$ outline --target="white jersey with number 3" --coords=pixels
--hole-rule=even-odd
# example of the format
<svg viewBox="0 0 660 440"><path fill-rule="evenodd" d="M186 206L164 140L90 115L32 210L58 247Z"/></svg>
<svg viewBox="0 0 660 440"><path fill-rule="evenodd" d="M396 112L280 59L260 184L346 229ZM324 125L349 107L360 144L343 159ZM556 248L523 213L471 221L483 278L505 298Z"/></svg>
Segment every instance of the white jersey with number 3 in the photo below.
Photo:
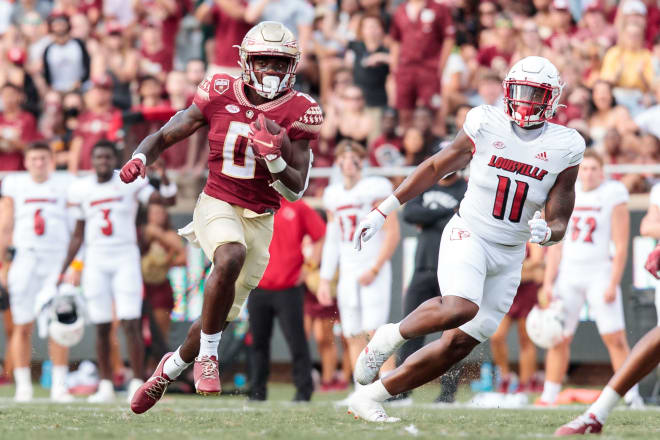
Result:
<svg viewBox="0 0 660 440"><path fill-rule="evenodd" d="M323 204L326 210L330 211L334 219L338 223L341 237L340 250L340 266L347 268L352 267L356 269L365 265L374 263L382 244L384 233L380 231L364 244L362 250L358 253L353 247L352 243L357 225L377 204L392 193L392 184L384 177L364 177L353 187L347 190L342 182L328 186L323 194Z"/></svg>
<svg viewBox="0 0 660 440"><path fill-rule="evenodd" d="M611 256L612 212L616 206L627 202L629 197L628 191L622 183L615 181L606 181L592 191L583 191L579 181L576 185L576 197L575 206L563 244L562 259L562 265L609 263Z"/></svg>
<svg viewBox="0 0 660 440"><path fill-rule="evenodd" d="M10 197L13 201L14 214L13 245L18 249L25 249L62 251L67 247L69 239L69 225L66 206L67 202L66 195L71 179L68 175L58 174L53 174L44 182L36 183L28 173L8 174L2 181L1 191L3 197Z"/></svg>
<svg viewBox="0 0 660 440"><path fill-rule="evenodd" d="M135 245L137 241L136 227L135 222L139 203L146 204L154 190L147 179L140 178L129 184L124 184L116 173L109 181L100 184L95 175L82 178L72 185L69 195L69 200L76 219L85 221L85 234L84 241L89 250L100 249L125 245Z"/></svg>
<svg viewBox="0 0 660 440"><path fill-rule="evenodd" d="M470 163L470 175L467 192L461 203L459 213L471 230L488 241L508 245L520 245L530 238L528 222L536 212L543 209L549 192L553 186L559 173L580 163L585 149L585 142L576 130L552 123L546 123L541 134L528 142L515 133L511 122L502 110L492 106L482 105L469 111L462 129L475 145L474 155Z"/></svg>

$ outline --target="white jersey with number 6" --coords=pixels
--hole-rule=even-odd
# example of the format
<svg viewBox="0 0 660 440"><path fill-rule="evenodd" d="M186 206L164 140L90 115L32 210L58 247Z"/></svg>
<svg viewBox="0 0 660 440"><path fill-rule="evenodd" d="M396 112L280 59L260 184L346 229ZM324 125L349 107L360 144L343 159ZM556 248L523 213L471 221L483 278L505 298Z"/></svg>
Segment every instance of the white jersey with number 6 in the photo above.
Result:
<svg viewBox="0 0 660 440"><path fill-rule="evenodd" d="M154 190L147 179L139 179L129 184L124 184L116 173L109 181L100 184L95 175L79 179L71 187L69 194L69 202L76 218L85 221L85 234L84 241L88 249L101 249L126 245L135 245L137 241L135 221L139 203L146 204Z"/></svg>
<svg viewBox="0 0 660 440"><path fill-rule="evenodd" d="M340 267L352 267L356 269L365 265L371 265L375 261L382 244L384 234L381 230L370 240L364 244L362 250L358 253L353 247L352 241L358 224L377 204L392 193L392 184L386 178L373 176L361 179L355 186L349 189L345 188L343 182L336 183L326 188L323 197L323 206L332 214L334 221L338 222L341 240L339 247L340 257Z"/></svg>
<svg viewBox="0 0 660 440"><path fill-rule="evenodd" d="M622 183L615 181L606 181L592 191L583 191L579 181L576 185L576 196L575 207L569 225L563 245L561 266L587 264L609 263L611 256L611 227L612 211L617 205L628 202L629 196L628 191Z"/></svg>
<svg viewBox="0 0 660 440"><path fill-rule="evenodd" d="M66 195L71 179L68 175L52 174L46 182L36 183L29 174L25 173L8 174L2 181L1 191L2 197L8 197L13 200L14 216L13 245L18 249L32 249L38 251L61 251L67 248L69 237L69 226L66 206L67 202Z"/></svg>
<svg viewBox="0 0 660 440"><path fill-rule="evenodd" d="M553 186L559 173L580 163L585 149L585 142L576 130L546 122L539 137L526 141L515 133L511 122L502 110L492 106L482 105L469 111L462 129L475 145L473 158L470 163L470 175L467 191L460 205L460 214L471 231L490 242L508 245L518 245L526 242L530 236L528 223L536 211L543 209L549 192Z"/></svg>

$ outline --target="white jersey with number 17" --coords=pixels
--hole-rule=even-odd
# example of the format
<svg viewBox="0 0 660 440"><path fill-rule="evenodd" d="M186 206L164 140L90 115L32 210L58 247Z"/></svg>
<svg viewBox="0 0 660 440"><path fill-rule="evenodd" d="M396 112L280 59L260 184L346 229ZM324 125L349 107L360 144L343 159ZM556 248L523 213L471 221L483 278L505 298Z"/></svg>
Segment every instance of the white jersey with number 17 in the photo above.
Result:
<svg viewBox="0 0 660 440"><path fill-rule="evenodd" d="M124 184L116 173L109 181L100 184L95 175L82 178L73 184L69 193L69 202L76 219L85 221L85 233L84 240L88 250L96 250L125 245L135 245L137 241L136 226L135 222L139 203L146 204L154 190L147 179L140 178L129 184Z"/></svg>
<svg viewBox="0 0 660 440"><path fill-rule="evenodd" d="M502 110L492 106L483 105L474 108L468 112L463 129L474 144L474 153L470 165L470 175L467 191L461 203L459 213L471 230L488 241L506 245L519 245L525 243L530 237L528 222L536 211L543 209L549 192L553 186L559 173L581 163L586 143L576 130L552 123L546 123L541 134L533 140L526 141L515 133L511 122Z"/></svg>

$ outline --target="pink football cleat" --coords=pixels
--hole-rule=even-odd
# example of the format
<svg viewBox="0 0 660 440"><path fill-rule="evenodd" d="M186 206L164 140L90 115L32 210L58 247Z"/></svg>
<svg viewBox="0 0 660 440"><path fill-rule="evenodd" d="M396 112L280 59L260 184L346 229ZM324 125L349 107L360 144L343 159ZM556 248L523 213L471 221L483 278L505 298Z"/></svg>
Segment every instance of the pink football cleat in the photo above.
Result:
<svg viewBox="0 0 660 440"><path fill-rule="evenodd" d="M151 377L135 392L131 401L131 410L137 414L141 414L145 412L155 405L161 398L164 394L169 384L173 382L163 371L165 361L174 354L171 352L164 355Z"/></svg>
<svg viewBox="0 0 660 440"><path fill-rule="evenodd" d="M218 361L216 356L199 356L195 358L194 367L194 382L197 393L203 395L218 395L221 391L221 385L219 377Z"/></svg>
<svg viewBox="0 0 660 440"><path fill-rule="evenodd" d="M573 435L596 434L600 434L603 426L601 422L599 422L594 414L590 413L588 414L584 414L557 429L554 434L556 437Z"/></svg>

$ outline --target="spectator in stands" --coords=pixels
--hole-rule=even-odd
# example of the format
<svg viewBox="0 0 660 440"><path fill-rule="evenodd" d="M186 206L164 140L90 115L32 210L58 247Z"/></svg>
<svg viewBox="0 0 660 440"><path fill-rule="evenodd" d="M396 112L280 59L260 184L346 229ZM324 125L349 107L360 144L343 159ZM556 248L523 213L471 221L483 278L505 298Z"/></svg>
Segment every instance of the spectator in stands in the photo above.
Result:
<svg viewBox="0 0 660 440"><path fill-rule="evenodd" d="M544 43L539 34L538 25L533 20L529 19L523 23L519 37L517 40L516 48L509 62L514 63L523 58L530 56L542 56L546 58L552 58L553 54L552 50L546 45Z"/></svg>
<svg viewBox="0 0 660 440"><path fill-rule="evenodd" d="M105 75L92 80L92 87L85 95L86 110L79 116L77 126L71 143L68 172L75 173L79 170L86 170L91 169L91 149L101 139L117 139L117 130L120 126L121 112L112 106L112 81L109 76Z"/></svg>
<svg viewBox="0 0 660 440"><path fill-rule="evenodd" d="M437 109L440 105L440 77L454 44L454 28L450 11L444 4L422 0L409 0L397 7L393 15L390 27L390 35L392 39L392 71L395 75L396 89L395 107L400 111L401 124L405 127L410 126L413 110L419 105Z"/></svg>
<svg viewBox="0 0 660 440"><path fill-rule="evenodd" d="M477 55L477 60L482 68L488 68L490 72L494 72L498 76L503 78L506 74L516 47L516 39L512 21L505 16L501 16L496 19L495 30L491 37L480 48Z"/></svg>
<svg viewBox="0 0 660 440"><path fill-rule="evenodd" d="M18 1L14 1L15 5L11 14L11 20L12 24L17 25L21 22L25 15L34 12L38 13L43 19L46 19L50 13L52 8L52 2L48 0L20 0Z"/></svg>
<svg viewBox="0 0 660 440"><path fill-rule="evenodd" d="M398 114L396 110L392 108L386 108L383 113L381 125L382 127L382 134L372 142L370 144L368 149L369 161L372 166L403 166L405 161L402 154L403 148L403 138L397 134L398 118Z"/></svg>
<svg viewBox="0 0 660 440"><path fill-rule="evenodd" d="M562 53L570 49L570 41L576 30L569 7L569 0L553 0L550 10L550 24L553 32L546 42L555 52Z"/></svg>
<svg viewBox="0 0 660 440"><path fill-rule="evenodd" d="M190 59L186 65L185 73L187 84L187 96L191 99L194 97L195 91L197 87L205 77L206 67L204 61L200 59Z"/></svg>
<svg viewBox="0 0 660 440"><path fill-rule="evenodd" d="M596 43L601 50L606 50L615 43L617 33L615 27L608 23L605 11L599 0L591 2L585 11L581 21L581 26L572 37L572 44L575 46L583 45L591 42Z"/></svg>
<svg viewBox="0 0 660 440"><path fill-rule="evenodd" d="M466 103L473 107L484 104L494 106L503 109L504 104L503 97L502 83L500 77L496 74L492 72L482 72L477 81L477 94L468 97L465 102Z"/></svg>
<svg viewBox="0 0 660 440"><path fill-rule="evenodd" d="M102 14L105 19L113 19L119 22L121 26L126 28L134 24L136 17L133 7L134 0L114 0L110 1L103 1L102 4L103 7Z"/></svg>
<svg viewBox="0 0 660 440"><path fill-rule="evenodd" d="M156 76L162 81L164 81L168 72L172 70L173 66L173 58L163 39L163 30L162 23L149 17L143 27L141 34L141 41L142 45L140 53L139 75L144 76Z"/></svg>
<svg viewBox="0 0 660 440"><path fill-rule="evenodd" d="M40 138L34 116L21 108L21 104L24 98L22 91L16 86L11 83L5 83L0 90L0 98L4 107L0 115L0 171L16 171L24 169L23 162L23 151L27 144Z"/></svg>
<svg viewBox="0 0 660 440"><path fill-rule="evenodd" d="M434 127L433 112L429 107L417 107L413 113L412 126L418 130L419 130L423 138L423 145L419 156L415 161L415 163L420 162L434 153L438 151L441 138L435 135L433 129Z"/></svg>
<svg viewBox="0 0 660 440"><path fill-rule="evenodd" d="M424 153L424 138L422 132L418 129L414 127L410 127L404 132L403 140L404 164L407 166L417 166L423 161L426 156Z"/></svg>
<svg viewBox="0 0 660 440"><path fill-rule="evenodd" d="M321 137L327 140L332 141L335 146L343 139L349 139L357 142L366 147L368 137L372 131L374 123L370 114L366 111L363 92L359 87L352 85L342 90L341 100L338 106L328 107L324 123L321 129Z"/></svg>
<svg viewBox="0 0 660 440"><path fill-rule="evenodd" d="M247 0L208 0L201 3L195 11L195 16L200 22L214 25L215 33L213 57L210 61L209 74L226 73L235 76L239 75L241 71L238 65L239 57L238 51L232 46L240 45L243 38L251 26L244 19L247 4Z"/></svg>
<svg viewBox="0 0 660 440"><path fill-rule="evenodd" d="M179 31L180 24L183 17L184 7L185 1L171 0L133 0L134 11L139 20L148 20L158 22L162 31L162 35L163 43L170 59L173 60L174 56L176 38Z"/></svg>
<svg viewBox="0 0 660 440"><path fill-rule="evenodd" d="M631 23L626 25L620 35L616 46L611 47L604 56L601 72L601 78L612 83L614 87L613 94L622 105L626 106L634 116L640 108L642 93L650 89L654 77L652 55L650 51L644 47L644 37L643 28L636 24Z"/></svg>
<svg viewBox="0 0 660 440"><path fill-rule="evenodd" d="M634 121L638 128L641 130L652 134L658 138L660 138L660 124L658 123L660 120L660 77L654 81L654 88L656 105L650 107L643 111L635 117Z"/></svg>
<svg viewBox="0 0 660 440"><path fill-rule="evenodd" d="M248 299L248 308L251 329L254 340L254 370L249 400L266 400L267 396L266 386L269 374L270 348L274 317L276 316L289 347L293 364L292 374L296 392L293 401L309 401L313 392L309 347L306 340L303 321L303 301L305 289L302 283L304 276L302 270L304 259L302 252L303 238L308 235L315 243L316 265L319 261L325 233L325 224L319 215L302 200L292 203L283 199L280 208L275 215L273 228L274 232L269 251L271 255L270 262L257 288L253 290Z"/></svg>
<svg viewBox="0 0 660 440"><path fill-rule="evenodd" d="M137 79L140 60L139 52L131 46L123 34L124 30L117 22L109 21L105 27L105 37L101 39L100 47L92 56L92 77L99 77L106 74L112 79L113 85L112 101L114 106L122 110L127 110L132 106L131 83Z"/></svg>
<svg viewBox="0 0 660 440"><path fill-rule="evenodd" d="M516 392L538 392L542 391L541 383L536 383L534 378L537 368L537 354L536 347L527 334L526 329L526 317L537 302L537 294L543 280L544 272L544 250L540 246L527 243L526 255L522 268L521 282L510 309L491 338L490 343L494 361L500 373L500 380L497 386L497 391L501 393ZM513 375L509 366L509 354L507 337L513 321L517 327L519 350L519 380L518 387L511 391L510 386L513 382Z"/></svg>
<svg viewBox="0 0 660 440"><path fill-rule="evenodd" d="M33 79L31 74L25 69L25 64L27 57L26 51L21 47L13 47L6 50L7 62L1 64L0 71L0 84L10 82L20 88L24 96L22 107L31 113L36 117L39 117L40 107L40 98L36 83Z"/></svg>
<svg viewBox="0 0 660 440"><path fill-rule="evenodd" d="M388 49L384 46L384 23L379 15L365 15L361 18L358 39L349 43L345 57L345 62L353 70L353 81L363 92L367 112L372 116L374 129L370 137L374 138L380 134L380 123L382 115L382 109L387 105L388 101L386 90L386 81L389 74L389 64L390 58Z"/></svg>
<svg viewBox="0 0 660 440"><path fill-rule="evenodd" d="M83 41L70 37L71 24L67 15L52 15L48 21L53 40L46 48L43 55L44 77L48 86L60 92L66 92L80 87L90 78L90 57Z"/></svg>
<svg viewBox="0 0 660 440"><path fill-rule="evenodd" d="M603 137L609 128L616 128L622 136L635 131L636 127L628 111L625 107L618 105L612 93L612 87L610 83L599 79L593 86L590 108L588 119L589 127L589 134L593 141L596 149L601 153Z"/></svg>

